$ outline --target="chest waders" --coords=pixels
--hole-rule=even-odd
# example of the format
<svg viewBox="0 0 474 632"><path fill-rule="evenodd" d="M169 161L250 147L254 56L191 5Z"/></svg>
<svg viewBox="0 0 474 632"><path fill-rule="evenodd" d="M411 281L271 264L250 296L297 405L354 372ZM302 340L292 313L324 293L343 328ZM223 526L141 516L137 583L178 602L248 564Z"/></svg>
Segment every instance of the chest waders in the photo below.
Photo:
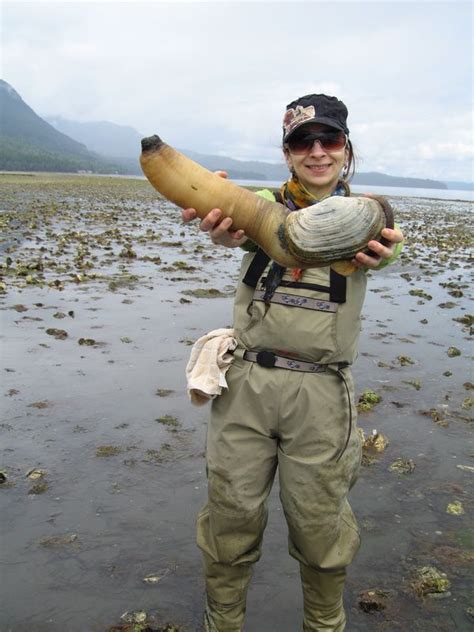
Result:
<svg viewBox="0 0 474 632"><path fill-rule="evenodd" d="M286 272L269 299L265 295L269 267L262 252L244 255L234 308L234 328L238 343L233 363L227 374L228 390L213 401L207 436L208 503L199 514L197 524L197 543L203 552L206 577L207 601L205 617L205 632L242 632L246 599L252 566L260 558L262 537L267 521L267 501L277 470L280 484L280 497L288 527L288 551L299 562L304 599L303 631L308 632L323 631L342 632L346 626L342 597L346 567L350 564L360 545L359 530L346 496L357 478L361 456L361 443L355 428L356 410L350 366L355 358L360 327L360 315L365 294L366 278L362 271L345 278L324 268L306 270L298 282Z"/></svg>

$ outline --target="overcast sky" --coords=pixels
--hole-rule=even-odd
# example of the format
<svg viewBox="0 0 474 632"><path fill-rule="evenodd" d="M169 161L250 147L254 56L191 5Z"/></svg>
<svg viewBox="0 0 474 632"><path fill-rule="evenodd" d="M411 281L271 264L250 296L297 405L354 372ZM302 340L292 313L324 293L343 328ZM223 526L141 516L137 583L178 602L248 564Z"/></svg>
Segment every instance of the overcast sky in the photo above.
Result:
<svg viewBox="0 0 474 632"><path fill-rule="evenodd" d="M315 91L338 96L348 105L351 136L359 158L358 170L446 180L473 180L472 67L472 3L458 0L442 1L295 1L133 2L45 1L26 2L19 0L2 2L2 76L38 114L82 121L104 120L133 127L143 135L157 134L174 146L243 159L280 161L281 122L286 104L297 97Z"/></svg>

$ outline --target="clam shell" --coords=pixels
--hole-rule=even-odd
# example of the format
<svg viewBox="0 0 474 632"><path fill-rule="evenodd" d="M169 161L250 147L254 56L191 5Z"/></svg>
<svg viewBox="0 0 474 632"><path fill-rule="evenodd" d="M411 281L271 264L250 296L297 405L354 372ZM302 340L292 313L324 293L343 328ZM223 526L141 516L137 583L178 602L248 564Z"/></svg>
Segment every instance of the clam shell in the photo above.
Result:
<svg viewBox="0 0 474 632"><path fill-rule="evenodd" d="M370 240L379 238L382 229L387 225L385 213L380 203L373 199L365 197L348 197L332 196L317 204L289 214L285 224L285 236L290 253L305 263L315 265L328 265L332 262L352 259L357 252L367 249L367 245Z"/></svg>

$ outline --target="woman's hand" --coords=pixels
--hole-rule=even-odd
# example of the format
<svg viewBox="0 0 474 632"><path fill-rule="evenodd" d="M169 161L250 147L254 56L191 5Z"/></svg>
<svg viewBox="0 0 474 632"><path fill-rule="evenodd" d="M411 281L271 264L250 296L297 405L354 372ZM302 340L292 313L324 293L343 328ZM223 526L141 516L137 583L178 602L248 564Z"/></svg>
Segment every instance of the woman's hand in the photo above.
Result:
<svg viewBox="0 0 474 632"><path fill-rule="evenodd" d="M375 255L368 255L362 252L357 253L352 261L358 268L363 268L376 269L380 264L384 260L390 259L393 255L396 244L402 242L404 238L402 231L397 228L394 229L384 228L380 234L391 244L386 246L377 241L373 240L368 242L368 246Z"/></svg>
<svg viewBox="0 0 474 632"><path fill-rule="evenodd" d="M208 232L213 243L219 245L231 248L235 248L242 245L247 239L244 230L231 230L232 223L232 219L229 217L222 218L222 209L214 208L202 219L199 227L201 231ZM187 208L182 211L182 218L185 223L192 221L197 218L196 210L192 208ZM216 171L215 173L221 177L227 178L227 173L224 171Z"/></svg>

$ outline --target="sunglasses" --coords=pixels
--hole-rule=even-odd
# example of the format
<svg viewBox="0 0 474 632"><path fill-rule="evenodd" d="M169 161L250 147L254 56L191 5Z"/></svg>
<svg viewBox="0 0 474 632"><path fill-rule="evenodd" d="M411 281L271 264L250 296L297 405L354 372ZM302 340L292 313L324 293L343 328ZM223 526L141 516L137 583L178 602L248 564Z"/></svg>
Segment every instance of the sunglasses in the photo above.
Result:
<svg viewBox="0 0 474 632"><path fill-rule="evenodd" d="M330 132L303 132L294 134L285 142L286 147L293 153L305 153L311 150L315 142L318 141L324 150L333 151L343 149L347 143L347 138L344 132L340 131Z"/></svg>

